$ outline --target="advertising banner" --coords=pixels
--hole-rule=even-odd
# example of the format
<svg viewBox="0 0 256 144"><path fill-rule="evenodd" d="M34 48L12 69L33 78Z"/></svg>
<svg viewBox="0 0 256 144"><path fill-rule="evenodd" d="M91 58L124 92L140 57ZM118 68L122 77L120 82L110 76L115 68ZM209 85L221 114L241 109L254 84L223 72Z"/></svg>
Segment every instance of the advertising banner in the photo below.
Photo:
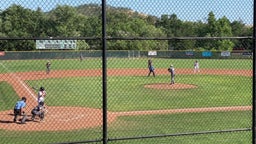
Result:
<svg viewBox="0 0 256 144"><path fill-rule="evenodd" d="M231 55L229 51L222 51L221 54L221 56L225 57L229 57Z"/></svg>
<svg viewBox="0 0 256 144"><path fill-rule="evenodd" d="M193 51L187 51L184 53L188 56L193 56L194 55Z"/></svg>
<svg viewBox="0 0 256 144"><path fill-rule="evenodd" d="M148 55L151 56L156 56L157 55L157 51L148 51Z"/></svg>
<svg viewBox="0 0 256 144"><path fill-rule="evenodd" d="M0 51L0 56L4 56L5 54L5 52L4 51Z"/></svg>
<svg viewBox="0 0 256 144"><path fill-rule="evenodd" d="M203 53L202 51L202 56L205 57L211 57L212 56L212 52L210 51L204 51Z"/></svg>

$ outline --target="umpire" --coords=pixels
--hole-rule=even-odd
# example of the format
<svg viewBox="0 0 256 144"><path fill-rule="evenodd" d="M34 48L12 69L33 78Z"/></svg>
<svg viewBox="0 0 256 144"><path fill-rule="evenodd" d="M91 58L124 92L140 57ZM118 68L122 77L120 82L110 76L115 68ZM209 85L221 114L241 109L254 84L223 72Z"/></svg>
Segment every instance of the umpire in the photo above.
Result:
<svg viewBox="0 0 256 144"><path fill-rule="evenodd" d="M16 103L14 107L14 120L12 121L16 122L17 120L17 116L22 114L23 113L24 113L23 109L26 105L26 97L22 97L22 99L16 102Z"/></svg>

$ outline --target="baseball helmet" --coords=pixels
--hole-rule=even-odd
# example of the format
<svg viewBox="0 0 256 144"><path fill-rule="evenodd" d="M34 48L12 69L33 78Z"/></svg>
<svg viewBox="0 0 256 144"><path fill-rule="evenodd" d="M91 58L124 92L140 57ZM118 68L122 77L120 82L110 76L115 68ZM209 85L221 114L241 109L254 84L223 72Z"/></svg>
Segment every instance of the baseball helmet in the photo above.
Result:
<svg viewBox="0 0 256 144"><path fill-rule="evenodd" d="M40 107L41 106L44 106L44 102L39 102Z"/></svg>
<svg viewBox="0 0 256 144"><path fill-rule="evenodd" d="M40 87L40 91L44 91L46 89L44 87Z"/></svg>
<svg viewBox="0 0 256 144"><path fill-rule="evenodd" d="M25 103L26 101L26 97L22 97L22 99Z"/></svg>

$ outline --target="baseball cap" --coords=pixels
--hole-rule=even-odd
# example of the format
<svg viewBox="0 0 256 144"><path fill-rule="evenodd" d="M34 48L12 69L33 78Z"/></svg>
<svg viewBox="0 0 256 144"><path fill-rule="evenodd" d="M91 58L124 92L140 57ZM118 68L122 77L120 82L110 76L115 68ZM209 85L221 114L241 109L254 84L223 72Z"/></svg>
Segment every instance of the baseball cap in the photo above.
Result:
<svg viewBox="0 0 256 144"><path fill-rule="evenodd" d="M25 100L27 100L25 96L21 98L23 99L22 100L25 102L27 101Z"/></svg>

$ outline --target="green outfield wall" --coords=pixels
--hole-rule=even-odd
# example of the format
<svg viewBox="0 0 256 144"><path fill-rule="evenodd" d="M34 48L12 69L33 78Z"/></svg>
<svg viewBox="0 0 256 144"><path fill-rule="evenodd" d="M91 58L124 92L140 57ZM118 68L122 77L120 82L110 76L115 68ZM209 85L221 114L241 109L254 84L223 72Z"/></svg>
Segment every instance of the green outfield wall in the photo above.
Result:
<svg viewBox="0 0 256 144"><path fill-rule="evenodd" d="M223 52L200 51L192 51L194 52L188 51L144 51L128 50L125 50L121 51L107 51L107 57L114 58L132 58L149 57L162 58L191 59L192 58L197 59L248 59L252 58L252 53L249 51L229 52L229 55L223 55ZM0 56L0 60L15 60L40 59L75 59L80 58L81 55L84 58L100 58L102 55L102 51L92 50L88 50L84 51L41 51L19 52L3 52ZM154 54L150 54L150 52L154 52Z"/></svg>

